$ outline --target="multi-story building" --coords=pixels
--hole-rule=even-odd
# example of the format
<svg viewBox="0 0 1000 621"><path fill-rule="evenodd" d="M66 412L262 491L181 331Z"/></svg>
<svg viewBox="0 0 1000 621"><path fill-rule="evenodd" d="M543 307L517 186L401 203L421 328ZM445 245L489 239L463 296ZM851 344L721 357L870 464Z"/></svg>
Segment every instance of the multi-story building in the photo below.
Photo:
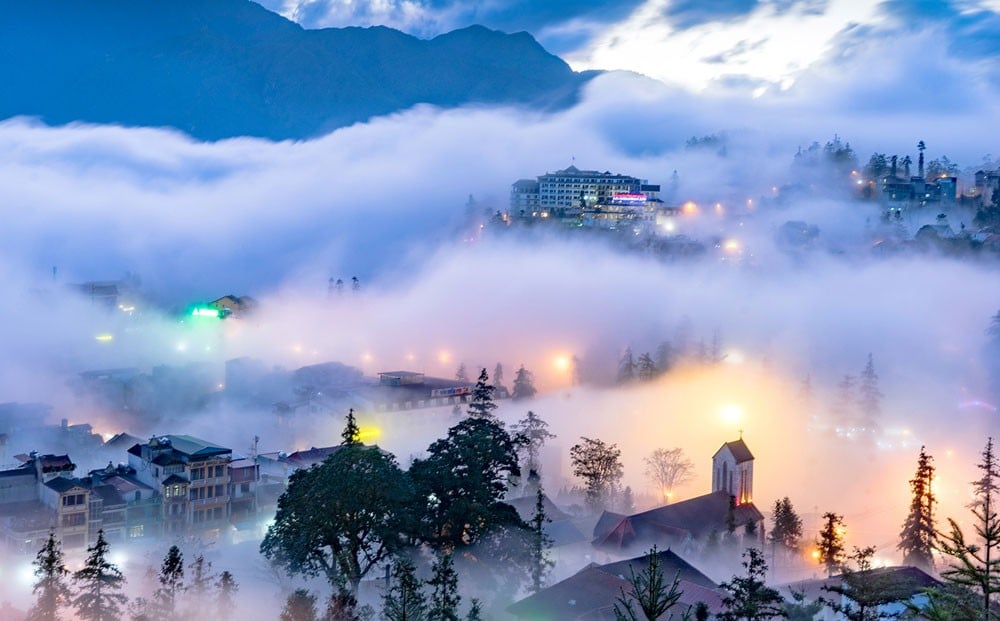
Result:
<svg viewBox="0 0 1000 621"><path fill-rule="evenodd" d="M0 532L8 546L21 551L36 549L51 530L67 548L83 548L88 542L88 513L90 490L72 475L76 467L67 455L42 455L32 452L20 466L0 472Z"/></svg>
<svg viewBox="0 0 1000 621"><path fill-rule="evenodd" d="M511 190L510 215L516 218L543 218L603 220L642 219L642 214L649 205L662 204L658 198L660 186L649 184L647 180L620 174L579 169L573 166L539 176L535 180L523 179L514 183Z"/></svg>
<svg viewBox="0 0 1000 621"><path fill-rule="evenodd" d="M167 435L152 438L147 443L135 445L128 450L130 466L136 471L138 479L158 492L162 499L161 517L164 534L187 532L213 532L218 535L227 527L233 514L233 472L238 477L237 515L242 517L257 511L250 486L245 494L242 485L257 481L257 469L255 465L243 466L239 460L234 462L231 449L218 446L188 435Z"/></svg>
<svg viewBox="0 0 1000 621"><path fill-rule="evenodd" d="M76 466L67 455L27 455L20 466L0 471L0 538L10 547L22 552L35 552L51 530L66 548L82 548L96 540L98 532L103 530L108 541L119 542L142 537L196 533L230 536L229 525L248 530L255 528L258 509L259 466L253 459L233 459L231 450L184 434L151 438L147 443L136 443L127 451L130 464L108 465L81 478L73 477Z"/></svg>

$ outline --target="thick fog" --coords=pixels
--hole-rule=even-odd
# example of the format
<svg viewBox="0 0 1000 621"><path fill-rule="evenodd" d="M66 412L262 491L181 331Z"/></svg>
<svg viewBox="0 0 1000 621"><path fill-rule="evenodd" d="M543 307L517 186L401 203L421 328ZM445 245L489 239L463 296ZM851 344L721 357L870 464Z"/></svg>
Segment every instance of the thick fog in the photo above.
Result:
<svg viewBox="0 0 1000 621"><path fill-rule="evenodd" d="M697 468L682 497L709 491L709 460L719 445L742 434L756 457L755 500L763 510L787 494L806 517L807 538L824 510L846 514L850 545L876 545L889 561L907 507L907 483L922 443L939 460L942 516L962 514L977 452L1000 428L984 357L987 326L1000 307L997 259L944 257L932 252L881 256L872 252L881 214L877 204L851 201L836 185L781 199L787 186L817 181L792 163L797 149L838 136L851 143L862 165L873 151L916 155L916 141L927 141L929 159L944 155L973 170L994 147L977 128L999 126L998 107L976 102L944 108L938 123L891 111L795 97L763 103L745 98L699 98L629 73L595 78L578 107L554 115L485 107L444 111L421 107L305 142L272 143L248 138L201 144L169 130L84 126L48 128L26 118L0 123L0 275L4 283L0 304L0 402L44 402L53 406L49 422L91 423L99 433L192 433L246 454L255 434L265 438L260 450L291 450L338 442L341 415L306 415L279 422L270 410L245 410L223 401L156 421L109 413L75 396L70 380L83 370L203 364L201 373L222 392L225 360L246 356L287 370L333 360L373 374L403 368L451 378L460 362L472 370L503 363L508 386L519 364L533 371L541 393L532 403L504 403L500 417L513 423L531 409L550 422L558 437L545 452L545 487L555 491L572 485L567 450L581 436L598 437L622 446L627 484L645 496L642 459L655 448L681 446ZM677 233L721 242L696 259L664 261L595 236L491 226L490 215L507 207L510 183L571 165L644 177L696 208L678 218ZM871 353L885 394L879 441L839 436L831 411L841 377L858 376ZM685 330L692 343L719 341L722 363L684 364L654 383L615 388L616 363L624 348L650 353ZM361 423L405 465L454 422L449 412L362 413ZM127 273L137 285L139 307L132 317L106 311L69 292L66 284L123 278ZM203 327L179 321L184 307L228 294L251 295L261 303L256 314ZM281 587L249 545L214 559L246 583L271 582L251 604L278 609ZM775 233L786 220L817 225L820 243L807 253L790 255L775 244ZM937 214L910 215L902 224L910 237ZM717 136L724 148L687 148L689 137ZM48 450L21 436L7 453ZM951 227L971 224L971 211L949 211ZM327 291L330 277L349 282L343 296ZM802 399L801 383L810 377L813 400ZM578 358L578 386L565 362ZM360 278L361 292L350 292L350 277Z"/></svg>

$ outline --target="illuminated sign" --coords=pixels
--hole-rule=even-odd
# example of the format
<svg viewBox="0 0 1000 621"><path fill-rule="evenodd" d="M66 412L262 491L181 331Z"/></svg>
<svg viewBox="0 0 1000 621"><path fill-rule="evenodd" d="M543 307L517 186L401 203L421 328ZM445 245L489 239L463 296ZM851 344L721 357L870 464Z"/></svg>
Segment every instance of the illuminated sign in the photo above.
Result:
<svg viewBox="0 0 1000 621"><path fill-rule="evenodd" d="M466 386L464 387L457 387L431 390L431 397L443 397L459 395L470 394L471 392L471 388Z"/></svg>
<svg viewBox="0 0 1000 621"><path fill-rule="evenodd" d="M191 316L196 317L203 317L220 318L222 313L217 309L212 307L196 307L191 310Z"/></svg>
<svg viewBox="0 0 1000 621"><path fill-rule="evenodd" d="M627 204L644 203L648 200L646 194L626 193L615 193L611 202L621 204Z"/></svg>

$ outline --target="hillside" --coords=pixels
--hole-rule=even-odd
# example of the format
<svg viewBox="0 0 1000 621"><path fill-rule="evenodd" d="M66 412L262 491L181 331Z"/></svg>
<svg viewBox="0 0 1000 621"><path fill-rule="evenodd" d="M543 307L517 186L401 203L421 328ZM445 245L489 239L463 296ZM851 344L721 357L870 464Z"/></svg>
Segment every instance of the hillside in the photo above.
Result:
<svg viewBox="0 0 1000 621"><path fill-rule="evenodd" d="M0 84L6 85L0 101L0 119L20 115L37 116L50 125L81 121L139 126L172 126L204 140L246 135L276 139L305 138L424 102L447 107L470 103L504 103L547 109L570 105L589 75L574 73L561 59L548 53L527 33L505 34L474 25L425 41L385 27L306 30L248 0L36 0L5 5L0 22Z"/></svg>

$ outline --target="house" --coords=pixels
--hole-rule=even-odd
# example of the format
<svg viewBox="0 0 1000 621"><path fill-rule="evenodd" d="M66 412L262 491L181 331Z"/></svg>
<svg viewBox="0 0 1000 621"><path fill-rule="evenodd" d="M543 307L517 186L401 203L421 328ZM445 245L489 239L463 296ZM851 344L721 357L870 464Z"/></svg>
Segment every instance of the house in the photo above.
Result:
<svg viewBox="0 0 1000 621"><path fill-rule="evenodd" d="M581 620L615 620L614 606L623 591L628 592L632 588L629 580L633 573L640 574L648 567L648 558L644 555L626 560L602 565L591 564L575 574L557 583L511 605L506 609L519 621ZM722 610L722 595L713 581L669 549L656 553L666 581L677 576L682 594L677 606L677 613L703 602L712 614Z"/></svg>
<svg viewBox="0 0 1000 621"><path fill-rule="evenodd" d="M167 435L151 438L147 443L135 445L128 450L129 464L135 471L140 481L156 490L162 499L161 512L163 535L195 532L218 535L228 528L232 513L233 492L230 466L233 461L232 449L218 446L188 435ZM239 512L245 514L256 510L250 494L241 493L238 500ZM257 477L256 464L236 467L241 477ZM250 480L241 480L239 485L250 484Z"/></svg>
<svg viewBox="0 0 1000 621"><path fill-rule="evenodd" d="M362 396L369 402L376 411L391 411L438 407L451 407L464 405L471 400L475 382L452 379L429 377L423 373L408 371L379 372L379 383L361 392ZM504 399L509 396L506 390L494 391L494 399Z"/></svg>
<svg viewBox="0 0 1000 621"><path fill-rule="evenodd" d="M920 607L927 603L925 589L942 585L939 581L919 568L911 566L878 567L865 572L856 572L852 574L859 583L870 587L876 585L879 596L877 601L865 603L874 607L878 618L897 618L909 609L909 605ZM849 587L844 574L826 578L805 580L787 584L777 587L780 593L791 602L795 593L801 594L806 601L814 601L821 598L834 601L842 605L858 605L850 597L829 591L829 588ZM839 618L832 610L825 608L820 614L819 619L832 621Z"/></svg>
<svg viewBox="0 0 1000 621"><path fill-rule="evenodd" d="M207 307L217 310L220 317L227 318L225 317L241 318L251 313L258 307L258 303L254 298L247 296L227 295L207 303Z"/></svg>
<svg viewBox="0 0 1000 621"><path fill-rule="evenodd" d="M18 551L34 550L52 530L67 548L84 548L88 542L88 527L90 490L72 475L76 466L67 455L41 455L31 452L20 466L0 471L0 534L9 547Z"/></svg>
<svg viewBox="0 0 1000 621"><path fill-rule="evenodd" d="M577 526L572 517L563 511L544 494L542 500L543 510L548 521L542 527L543 532L551 541L553 549L585 543L589 541L588 537ZM528 523L535 517L537 499L535 495L528 495L515 498L508 498L503 501L514 507L521 519Z"/></svg>
<svg viewBox="0 0 1000 621"><path fill-rule="evenodd" d="M137 477L135 469L123 464L116 466L109 462L105 468L90 471L85 481L91 490L90 507L90 538L95 541L97 530L104 530L106 540L110 542L123 541L158 535L161 529L161 499L154 488L141 482Z"/></svg>

